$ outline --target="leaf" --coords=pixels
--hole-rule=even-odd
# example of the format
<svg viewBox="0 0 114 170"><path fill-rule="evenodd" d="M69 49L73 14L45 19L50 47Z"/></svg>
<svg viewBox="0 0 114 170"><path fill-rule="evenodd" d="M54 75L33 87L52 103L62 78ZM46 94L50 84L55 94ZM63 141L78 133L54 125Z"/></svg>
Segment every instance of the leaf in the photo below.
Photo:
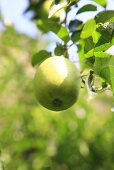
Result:
<svg viewBox="0 0 114 170"><path fill-rule="evenodd" d="M89 67L89 68L93 69L95 60L95 57L93 56L85 59L86 69L87 67L88 65Z"/></svg>
<svg viewBox="0 0 114 170"><path fill-rule="evenodd" d="M91 45L91 49L87 51L86 55L85 53L85 58L89 58L93 56L94 56L95 52L102 52L107 50L111 45L110 41L109 43L102 44L99 46L95 46L93 43L94 47L92 49L92 43ZM87 41L86 44L89 46L90 42ZM85 49L87 50L86 47ZM89 44L87 44L87 43L88 43ZM85 52L86 52L86 51L85 50Z"/></svg>
<svg viewBox="0 0 114 170"><path fill-rule="evenodd" d="M114 94L114 55L111 55L107 53L103 52L98 52L93 55L95 55L95 59L94 68L95 74L99 75L101 77L111 85L113 92Z"/></svg>
<svg viewBox="0 0 114 170"><path fill-rule="evenodd" d="M85 53L86 53L91 50L94 49L95 44L94 43L92 37L88 37L90 38L87 38L84 40L85 44L84 49Z"/></svg>
<svg viewBox="0 0 114 170"><path fill-rule="evenodd" d="M97 28L92 34L93 42L96 44L99 40L101 36L101 33L97 31Z"/></svg>
<svg viewBox="0 0 114 170"><path fill-rule="evenodd" d="M77 14L79 14L83 12L94 11L98 10L97 9L97 7L96 6L91 4L88 4L80 8L77 12Z"/></svg>
<svg viewBox="0 0 114 170"><path fill-rule="evenodd" d="M93 33L96 29L96 23L94 19L91 19L87 21L84 26L81 34L81 38L85 38L83 39L87 38L93 34Z"/></svg>
<svg viewBox="0 0 114 170"><path fill-rule="evenodd" d="M40 64L46 59L51 56L51 53L45 50L42 50L37 53L33 55L32 60L32 65L35 66L36 64Z"/></svg>
<svg viewBox="0 0 114 170"><path fill-rule="evenodd" d="M77 31L73 32L71 36L71 40L75 43L80 40L80 37L81 31Z"/></svg>
<svg viewBox="0 0 114 170"><path fill-rule="evenodd" d="M61 3L60 2L60 0L53 0L55 4Z"/></svg>
<svg viewBox="0 0 114 170"><path fill-rule="evenodd" d="M76 31L81 30L83 26L83 22L79 20L73 20L69 23L69 27L68 25L70 31L72 32Z"/></svg>
<svg viewBox="0 0 114 170"><path fill-rule="evenodd" d="M98 13L95 17L96 24L97 23L104 23L114 17L114 10L106 10L108 11L103 11Z"/></svg>
<svg viewBox="0 0 114 170"><path fill-rule="evenodd" d="M114 65L112 66L110 66L110 76L111 74L110 78L112 89L114 95Z"/></svg>
<svg viewBox="0 0 114 170"><path fill-rule="evenodd" d="M109 31L108 30L101 27L100 27L95 31L98 32L100 34L97 42L95 45L95 51L104 51L108 49L111 45L111 40L112 38Z"/></svg>
<svg viewBox="0 0 114 170"><path fill-rule="evenodd" d="M54 32L56 35L66 43L70 40L69 34L65 26L63 26L60 24L54 21L50 20L45 21L41 20L37 20L39 21L37 23L39 28L46 33L50 31Z"/></svg>
<svg viewBox="0 0 114 170"><path fill-rule="evenodd" d="M103 51L99 52L94 52L94 56L96 57L105 58L109 58L110 56L111 55L105 52L101 52Z"/></svg>
<svg viewBox="0 0 114 170"><path fill-rule="evenodd" d="M84 68L85 66L85 61L84 48L84 41L85 40L81 39L80 38L79 43L77 46L78 50L78 54L80 59L81 68Z"/></svg>
<svg viewBox="0 0 114 170"><path fill-rule="evenodd" d="M88 58L93 56L95 51L96 52L97 52L101 51L99 52L105 51L111 47L114 43L114 37L113 39L114 35L114 32L112 33L108 30L104 28L101 26L98 28L97 28L95 32L94 31L92 36L93 40L93 49L92 46L92 41L91 39L87 39L87 42L85 39L85 47L86 45L85 52L86 52L85 57ZM91 48L90 49L88 48L87 49L87 45L89 47L90 46ZM87 50L88 49L90 50Z"/></svg>
<svg viewBox="0 0 114 170"><path fill-rule="evenodd" d="M107 0L92 0L95 2L100 5L104 7L106 7L107 3Z"/></svg>
<svg viewBox="0 0 114 170"><path fill-rule="evenodd" d="M61 2L63 3L55 4L52 6L51 7L49 11L48 19L49 18L51 18L54 14L55 16L55 12L56 13L63 8L67 7L68 3L66 2Z"/></svg>
<svg viewBox="0 0 114 170"><path fill-rule="evenodd" d="M59 44L57 44L56 48L54 50L55 55L59 56L64 54L65 50L63 45Z"/></svg>
<svg viewBox="0 0 114 170"><path fill-rule="evenodd" d="M75 4L80 0L69 0L70 3L75 3Z"/></svg>

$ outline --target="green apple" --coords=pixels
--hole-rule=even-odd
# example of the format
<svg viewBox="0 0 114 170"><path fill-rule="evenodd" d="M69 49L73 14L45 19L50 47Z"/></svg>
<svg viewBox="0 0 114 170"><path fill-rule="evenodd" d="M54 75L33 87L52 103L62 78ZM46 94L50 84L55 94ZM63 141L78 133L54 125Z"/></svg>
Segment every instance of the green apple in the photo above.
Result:
<svg viewBox="0 0 114 170"><path fill-rule="evenodd" d="M68 59L60 56L53 56L55 57L50 57L41 63L37 69L34 79L34 84L35 94L38 101L41 105L50 110L57 111L59 111L67 109L70 107L77 101L80 89L80 75L78 70L74 64Z"/></svg>

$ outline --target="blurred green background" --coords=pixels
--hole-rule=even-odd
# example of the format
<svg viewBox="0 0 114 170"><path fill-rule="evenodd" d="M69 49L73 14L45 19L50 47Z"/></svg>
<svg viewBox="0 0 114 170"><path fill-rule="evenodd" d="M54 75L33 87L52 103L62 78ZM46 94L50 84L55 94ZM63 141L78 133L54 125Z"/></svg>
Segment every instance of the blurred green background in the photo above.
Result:
<svg viewBox="0 0 114 170"><path fill-rule="evenodd" d="M3 165L8 170L109 170L114 170L114 112L111 111L113 100L111 92L108 90L101 94L96 95L91 93L86 87L81 89L78 102L71 108L65 111L57 112L50 111L40 106L37 102L34 94L33 81L35 70L31 64L31 58L34 53L41 49L46 49L48 44L42 37L40 37L33 39L22 34L17 33L12 26L7 26L5 30L0 32L0 139L1 161L1 166ZM1 170L5 169L1 167Z"/></svg>

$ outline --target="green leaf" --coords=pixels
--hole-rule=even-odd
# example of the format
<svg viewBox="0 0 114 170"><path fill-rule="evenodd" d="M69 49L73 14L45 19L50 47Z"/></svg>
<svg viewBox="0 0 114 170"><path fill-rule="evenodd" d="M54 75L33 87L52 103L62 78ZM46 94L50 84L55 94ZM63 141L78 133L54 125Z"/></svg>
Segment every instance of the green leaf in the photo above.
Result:
<svg viewBox="0 0 114 170"><path fill-rule="evenodd" d="M83 25L83 22L79 20L73 20L69 23L69 27L68 25L70 32L72 32L77 31L82 29Z"/></svg>
<svg viewBox="0 0 114 170"><path fill-rule="evenodd" d="M105 58L109 58L110 56L111 55L105 52L101 51L99 52L94 52L94 56L96 57Z"/></svg>
<svg viewBox="0 0 114 170"><path fill-rule="evenodd" d="M92 0L95 2L100 5L104 7L106 7L107 3L107 0Z"/></svg>
<svg viewBox="0 0 114 170"><path fill-rule="evenodd" d="M97 23L104 23L109 20L113 17L114 17L114 10L106 10L108 11L103 11L98 13L95 17L96 24Z"/></svg>
<svg viewBox="0 0 114 170"><path fill-rule="evenodd" d="M75 43L79 41L80 39L80 37L81 31L76 31L74 32L73 32L71 36L71 40Z"/></svg>
<svg viewBox="0 0 114 170"><path fill-rule="evenodd" d="M97 9L97 7L96 6L91 4L88 4L80 8L77 12L77 14L79 14L83 12L94 11L98 10Z"/></svg>
<svg viewBox="0 0 114 170"><path fill-rule="evenodd" d="M114 31L113 33L112 30L107 28L108 27L104 28L102 26L100 27L96 30L100 35L96 44L95 45L95 50L93 51L105 51L109 48L114 44L114 38L113 40L114 35Z"/></svg>
<svg viewBox="0 0 114 170"><path fill-rule="evenodd" d="M39 28L46 33L50 31L52 31L54 33L61 39L66 43L70 40L69 34L65 26L63 26L60 24L54 21L50 20L45 21L41 20L37 20L39 21L37 23Z"/></svg>
<svg viewBox="0 0 114 170"><path fill-rule="evenodd" d="M89 58L93 56L94 56L95 52L99 52L106 51L109 47L110 49L111 43L110 42L108 43L102 44L98 46L97 46L93 44L93 48L91 43L87 41L86 44L86 46L89 46L89 44L91 44L90 48L91 46L90 51L89 49L85 55L85 58ZM86 50L87 47L85 49L85 53L87 49Z"/></svg>
<svg viewBox="0 0 114 170"><path fill-rule="evenodd" d="M101 36L101 33L97 31L97 28L93 33L92 35L93 41L95 44L98 42Z"/></svg>
<svg viewBox="0 0 114 170"><path fill-rule="evenodd" d="M87 42L85 39L85 47L86 45L85 50L86 54L85 55L86 58L92 57L94 54L94 52L98 52L101 51L99 52L105 51L109 48L114 44L114 37L113 39L114 35L114 32L111 33L110 31L106 29L101 26L100 26L95 30L97 31L94 31L92 36L93 40L93 43L92 41L89 37L89 39L87 39ZM93 44L93 49L92 46L92 42ZM89 48L90 47L92 48Z"/></svg>
<svg viewBox="0 0 114 170"><path fill-rule="evenodd" d="M92 69L93 69L95 60L95 57L93 56L85 59L86 69L87 67L87 66Z"/></svg>
<svg viewBox="0 0 114 170"><path fill-rule="evenodd" d="M81 39L80 38L79 43L77 46L78 50L78 54L80 59L81 68L83 69L85 66L85 61L84 48L84 41L85 40Z"/></svg>
<svg viewBox="0 0 114 170"><path fill-rule="evenodd" d="M51 56L51 53L45 50L42 50L37 53L33 55L32 60L32 65L35 66L36 64L40 64L46 59Z"/></svg>
<svg viewBox="0 0 114 170"><path fill-rule="evenodd" d="M95 74L96 74L98 75L110 84L112 88L114 94L114 55L111 55L107 53L103 52L96 52L95 54L94 52L95 58L94 68Z"/></svg>
<svg viewBox="0 0 114 170"><path fill-rule="evenodd" d="M57 14L55 13L62 9L66 7L67 7L68 3L65 1L66 2L62 2L58 4L56 4L50 7L48 18L50 18L54 15Z"/></svg>
<svg viewBox="0 0 114 170"><path fill-rule="evenodd" d="M100 73L100 77L101 77L105 80L111 85L113 92L114 94L114 66L108 65L110 66L104 67L102 68Z"/></svg>
<svg viewBox="0 0 114 170"><path fill-rule="evenodd" d="M92 37L88 37L90 38L87 38L84 40L85 44L84 49L85 53L86 53L91 50L94 49L95 44L94 43Z"/></svg>
<svg viewBox="0 0 114 170"><path fill-rule="evenodd" d="M81 38L85 38L83 39L87 38L93 34L93 33L96 29L96 23L94 19L91 19L87 21L84 26L81 34Z"/></svg>
<svg viewBox="0 0 114 170"><path fill-rule="evenodd" d="M114 65L112 66L110 66L110 76L111 74L110 78L112 89L114 95Z"/></svg>
<svg viewBox="0 0 114 170"><path fill-rule="evenodd" d="M80 0L69 0L70 4L72 3L76 3L75 4Z"/></svg>
<svg viewBox="0 0 114 170"><path fill-rule="evenodd" d="M54 50L55 55L59 56L64 54L65 50L63 45L59 44L57 44L56 48Z"/></svg>
<svg viewBox="0 0 114 170"><path fill-rule="evenodd" d="M53 0L55 4L61 3L60 2L60 0Z"/></svg>

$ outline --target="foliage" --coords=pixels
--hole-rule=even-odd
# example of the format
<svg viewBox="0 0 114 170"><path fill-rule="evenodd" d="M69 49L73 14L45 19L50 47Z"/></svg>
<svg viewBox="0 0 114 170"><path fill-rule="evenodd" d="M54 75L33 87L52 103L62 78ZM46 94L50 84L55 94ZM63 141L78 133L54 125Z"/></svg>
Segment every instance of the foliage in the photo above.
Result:
<svg viewBox="0 0 114 170"><path fill-rule="evenodd" d="M57 35L63 42L55 47L54 53L59 55L67 53L67 58L68 56L68 52L69 48L67 44L72 43L77 46L80 59L81 69L82 70L87 69L89 65L89 69L93 70L95 75L97 75L100 77L111 86L112 92L114 92L114 77L113 79L114 71L114 59L113 55L110 54L105 51L110 48L114 43L113 37L114 31L114 19L113 21L114 11L112 10L105 10L107 4L107 0L103 0L99 1L93 0L104 8L103 11L98 12L96 16L95 17L90 19L85 23L84 23L76 18L81 12L82 15L82 13L90 11L95 11L97 10L97 6L92 4L88 4L84 5L81 7L79 7L79 1L75 0L68 0L64 1L60 0L62 1L39 1L35 3L40 3L42 7L39 11L37 9L33 8L32 9L34 12L36 17L36 12L37 14L36 21L39 29L44 33L51 31ZM68 21L68 16L72 8L78 9L76 13L76 16L74 20ZM47 6L47 2L48 4L47 8L45 8L45 13L46 13L45 17L41 15L40 16L42 9L43 8ZM64 11L65 15L64 19L61 22L61 11ZM27 11L35 4L31 1L30 5L27 10ZM61 49L65 49L63 53ZM37 60L35 64L38 64ZM100 67L98 66L103 65Z"/></svg>

